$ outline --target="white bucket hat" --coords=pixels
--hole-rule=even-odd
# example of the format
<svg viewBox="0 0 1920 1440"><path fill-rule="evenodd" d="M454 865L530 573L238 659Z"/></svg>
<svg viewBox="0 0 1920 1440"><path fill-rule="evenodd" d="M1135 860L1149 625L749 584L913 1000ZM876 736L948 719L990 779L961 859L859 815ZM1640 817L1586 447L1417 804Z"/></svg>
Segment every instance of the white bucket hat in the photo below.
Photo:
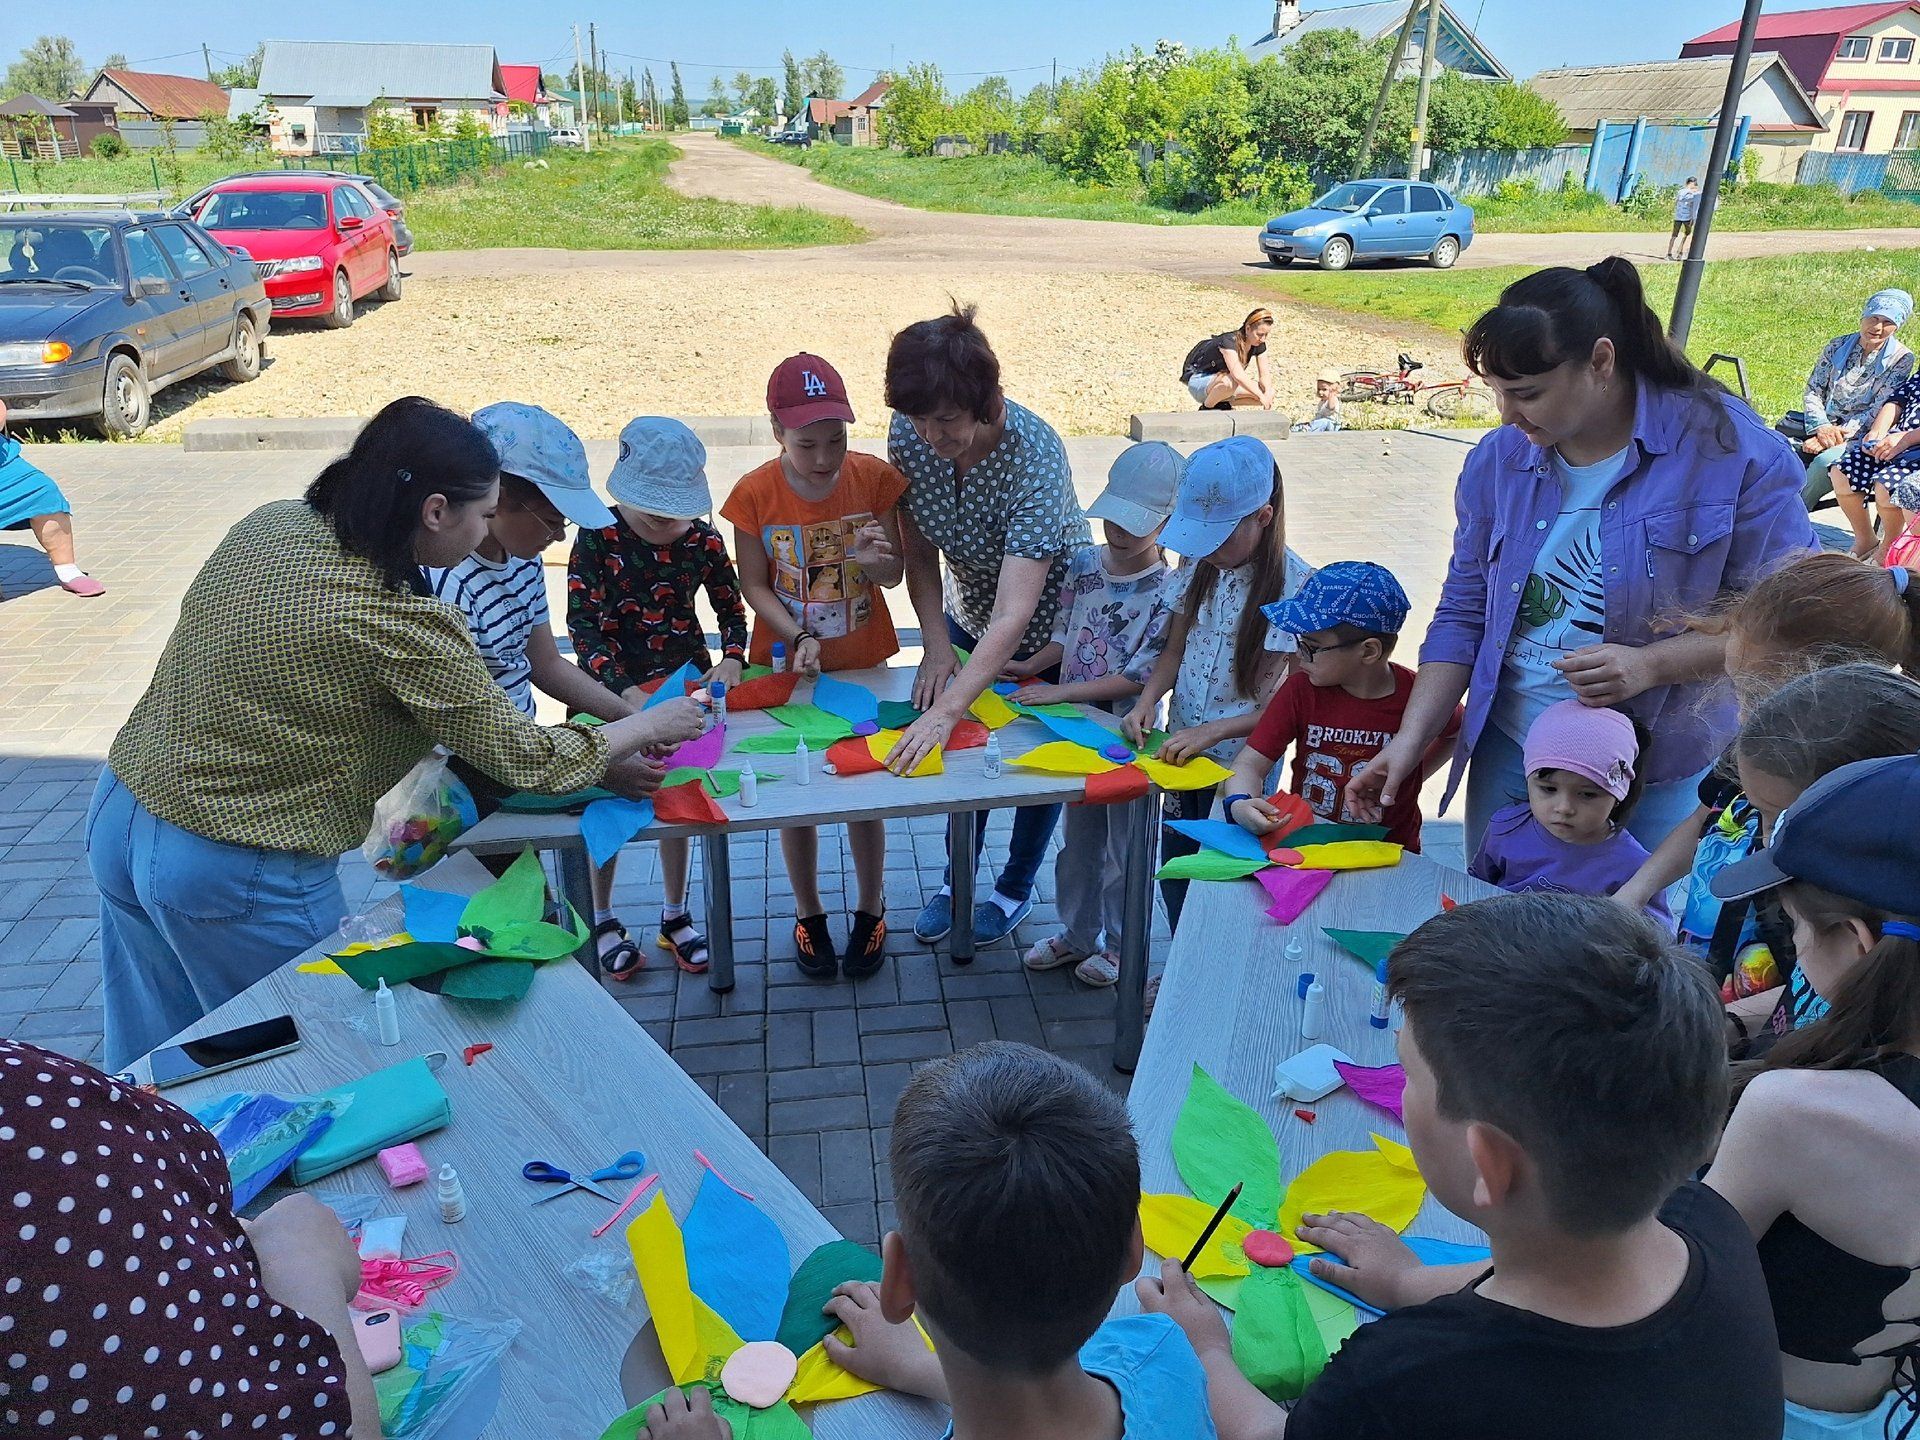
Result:
<svg viewBox="0 0 1920 1440"><path fill-rule="evenodd" d="M632 420L621 432L618 455L608 480L608 490L616 502L649 514L678 519L692 519L706 515L714 508L704 467L707 457L704 445L689 427L673 418L645 416Z"/></svg>
<svg viewBox="0 0 1920 1440"><path fill-rule="evenodd" d="M502 473L515 476L534 484L566 519L583 528L600 529L613 525L615 516L593 491L584 443L567 425L541 407L518 402L500 402L475 411L471 420L493 443Z"/></svg>

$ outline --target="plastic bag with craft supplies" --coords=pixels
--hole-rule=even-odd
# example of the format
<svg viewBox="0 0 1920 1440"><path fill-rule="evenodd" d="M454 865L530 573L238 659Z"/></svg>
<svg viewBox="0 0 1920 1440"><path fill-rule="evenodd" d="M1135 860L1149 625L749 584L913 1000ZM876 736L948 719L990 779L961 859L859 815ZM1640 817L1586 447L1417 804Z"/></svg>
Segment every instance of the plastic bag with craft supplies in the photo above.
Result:
<svg viewBox="0 0 1920 1440"><path fill-rule="evenodd" d="M466 1421L456 1433L473 1434L483 1429L484 1417L464 1413L481 1386L491 1383L494 1371L522 1328L519 1320L471 1321L428 1310L405 1320L402 1326L402 1357L400 1363L373 1377L384 1440L428 1440L458 1417Z"/></svg>
<svg viewBox="0 0 1920 1440"><path fill-rule="evenodd" d="M480 809L469 786L451 769L449 752L437 746L376 803L372 824L361 849L362 856L384 879L406 879L425 870L442 858L453 841L480 820Z"/></svg>

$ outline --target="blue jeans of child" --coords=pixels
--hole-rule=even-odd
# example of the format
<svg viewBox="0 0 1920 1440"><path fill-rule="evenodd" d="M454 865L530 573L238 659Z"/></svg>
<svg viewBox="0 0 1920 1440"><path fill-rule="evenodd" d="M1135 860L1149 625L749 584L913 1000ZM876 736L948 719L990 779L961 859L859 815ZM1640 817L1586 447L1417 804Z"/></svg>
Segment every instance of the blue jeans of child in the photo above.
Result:
<svg viewBox="0 0 1920 1440"><path fill-rule="evenodd" d="M1064 806L1057 804L1018 807L1013 823L1008 858L995 884L995 892L1014 902L1029 899L1033 883ZM951 615L945 616L951 643L972 651L979 641ZM974 865L978 866L989 812L974 813ZM1034 677L1044 683L1058 683L1059 673L1057 666ZM944 882L951 886L952 873L949 841L949 861Z"/></svg>
<svg viewBox="0 0 1920 1440"><path fill-rule="evenodd" d="M116 1072L338 929L345 907L335 857L230 845L206 838L155 817L107 769L102 772L86 823L89 866L100 893L105 1032L104 1069Z"/></svg>

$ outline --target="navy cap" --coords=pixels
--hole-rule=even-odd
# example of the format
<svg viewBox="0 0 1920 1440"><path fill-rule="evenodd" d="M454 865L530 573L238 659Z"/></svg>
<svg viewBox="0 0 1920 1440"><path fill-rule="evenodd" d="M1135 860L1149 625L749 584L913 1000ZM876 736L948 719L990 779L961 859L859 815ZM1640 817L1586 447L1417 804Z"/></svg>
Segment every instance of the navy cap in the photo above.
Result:
<svg viewBox="0 0 1920 1440"><path fill-rule="evenodd" d="M1743 899L1795 880L1897 915L1920 915L1920 806L1920 754L1870 759L1843 766L1818 780L1777 818L1767 848L1718 872L1711 881L1712 895L1723 900Z"/></svg>
<svg viewBox="0 0 1920 1440"><path fill-rule="evenodd" d="M1330 564L1314 572L1293 596L1262 606L1262 612L1278 631L1295 635L1327 630L1341 623L1381 635L1398 635L1411 608L1403 587L1389 570L1374 562L1341 561Z"/></svg>

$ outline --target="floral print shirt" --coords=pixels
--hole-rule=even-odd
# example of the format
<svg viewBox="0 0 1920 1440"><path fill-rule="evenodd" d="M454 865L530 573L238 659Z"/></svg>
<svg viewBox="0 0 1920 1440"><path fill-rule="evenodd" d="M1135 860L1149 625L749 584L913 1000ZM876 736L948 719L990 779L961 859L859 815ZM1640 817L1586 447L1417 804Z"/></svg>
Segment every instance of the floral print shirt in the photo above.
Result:
<svg viewBox="0 0 1920 1440"><path fill-rule="evenodd" d="M1809 377L1802 407L1811 429L1830 423L1838 426L1851 438L1874 419L1877 412L1914 373L1915 357L1906 346L1890 336L1873 355L1864 354L1857 333L1837 337L1824 348Z"/></svg>
<svg viewBox="0 0 1920 1440"><path fill-rule="evenodd" d="M1172 613L1166 597L1177 582L1177 573L1162 561L1136 574L1116 577L1104 567L1102 547L1086 546L1070 556L1052 639L1064 647L1059 676L1062 684L1099 680L1113 675L1144 676L1158 660L1165 643Z"/></svg>
<svg viewBox="0 0 1920 1440"><path fill-rule="evenodd" d="M705 521L694 519L685 533L670 545L656 546L639 535L616 513L615 525L600 530L580 529L570 560L568 582L568 627L579 663L589 674L617 693L673 671L690 661L704 671L709 665L704 628L695 611L695 593L704 586L719 622L724 657L744 661L748 640L747 615L737 576L721 535Z"/></svg>

